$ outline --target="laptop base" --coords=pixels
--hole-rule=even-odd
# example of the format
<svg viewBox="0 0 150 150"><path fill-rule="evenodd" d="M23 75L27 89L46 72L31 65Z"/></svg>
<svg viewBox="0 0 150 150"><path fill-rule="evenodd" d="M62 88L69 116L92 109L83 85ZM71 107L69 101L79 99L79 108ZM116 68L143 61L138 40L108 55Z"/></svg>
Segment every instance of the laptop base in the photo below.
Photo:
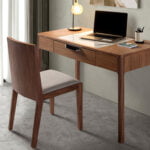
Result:
<svg viewBox="0 0 150 150"><path fill-rule="evenodd" d="M89 35L82 36L81 39L83 39L97 41L103 42L112 43L116 42L122 39L124 38L122 37L113 37L115 36L111 37L109 36L105 36L101 35L103 36L98 35L98 36L94 34L87 34Z"/></svg>

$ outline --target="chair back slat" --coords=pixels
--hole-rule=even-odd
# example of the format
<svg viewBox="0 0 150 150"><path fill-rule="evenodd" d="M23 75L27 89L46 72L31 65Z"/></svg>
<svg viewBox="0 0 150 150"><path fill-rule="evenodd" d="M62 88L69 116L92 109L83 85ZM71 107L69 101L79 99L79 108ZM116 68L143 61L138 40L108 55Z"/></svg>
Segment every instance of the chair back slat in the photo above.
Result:
<svg viewBox="0 0 150 150"><path fill-rule="evenodd" d="M13 39L10 37L7 38L8 42L8 50L9 54L10 66L12 82L13 89L20 94L26 97L30 98L34 100L38 100L41 98L42 94L41 81L40 77L39 64L39 51L37 50L35 45L31 44L24 43Z"/></svg>

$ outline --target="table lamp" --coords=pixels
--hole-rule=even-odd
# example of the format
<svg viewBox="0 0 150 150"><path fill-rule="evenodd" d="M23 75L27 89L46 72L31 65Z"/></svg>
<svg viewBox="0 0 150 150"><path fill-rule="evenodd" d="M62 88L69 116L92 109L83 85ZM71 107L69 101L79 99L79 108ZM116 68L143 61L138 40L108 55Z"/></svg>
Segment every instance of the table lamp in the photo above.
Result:
<svg viewBox="0 0 150 150"><path fill-rule="evenodd" d="M82 29L79 27L75 27L74 24L74 17L75 15L79 15L82 14L83 10L82 4L81 6L78 2L78 0L72 0L72 6L71 10L72 14L72 27L71 27L67 30L74 31L79 31Z"/></svg>

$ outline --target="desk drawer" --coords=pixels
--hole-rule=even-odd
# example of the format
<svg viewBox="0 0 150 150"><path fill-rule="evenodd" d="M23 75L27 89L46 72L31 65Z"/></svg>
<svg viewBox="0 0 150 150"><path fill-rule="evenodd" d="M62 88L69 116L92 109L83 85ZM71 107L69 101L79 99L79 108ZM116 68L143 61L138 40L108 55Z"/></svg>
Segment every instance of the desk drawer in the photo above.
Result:
<svg viewBox="0 0 150 150"><path fill-rule="evenodd" d="M87 63L95 65L95 59L96 55L95 57L95 52L90 50L84 49L85 48L81 49L79 50L81 51L77 51L76 54L76 60Z"/></svg>
<svg viewBox="0 0 150 150"><path fill-rule="evenodd" d="M96 65L110 70L115 71L117 72L118 70L118 57L116 56L111 55L100 52L97 52L96 55Z"/></svg>
<svg viewBox="0 0 150 150"><path fill-rule="evenodd" d="M69 57L75 59L75 51L73 51L69 49L66 48L66 44L61 42L55 41L54 42L54 52L61 55Z"/></svg>
<svg viewBox="0 0 150 150"><path fill-rule="evenodd" d="M53 40L50 39L45 37L39 37L39 48L45 50L51 51L52 53L53 49Z"/></svg>
<svg viewBox="0 0 150 150"><path fill-rule="evenodd" d="M91 64L95 64L95 52L93 51L82 48L79 47L79 48L73 45L66 45L66 44L61 42L55 41L54 44L54 52L68 57L75 59L79 61L84 62ZM76 49L78 50L75 50Z"/></svg>

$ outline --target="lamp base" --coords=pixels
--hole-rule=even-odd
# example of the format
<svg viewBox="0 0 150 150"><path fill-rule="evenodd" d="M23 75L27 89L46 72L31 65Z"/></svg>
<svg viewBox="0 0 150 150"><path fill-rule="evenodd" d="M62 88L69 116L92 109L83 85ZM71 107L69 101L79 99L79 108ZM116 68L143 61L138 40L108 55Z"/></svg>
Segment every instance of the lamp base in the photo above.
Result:
<svg viewBox="0 0 150 150"><path fill-rule="evenodd" d="M73 31L79 31L83 29L79 27L71 27L69 28L68 29L68 30Z"/></svg>

